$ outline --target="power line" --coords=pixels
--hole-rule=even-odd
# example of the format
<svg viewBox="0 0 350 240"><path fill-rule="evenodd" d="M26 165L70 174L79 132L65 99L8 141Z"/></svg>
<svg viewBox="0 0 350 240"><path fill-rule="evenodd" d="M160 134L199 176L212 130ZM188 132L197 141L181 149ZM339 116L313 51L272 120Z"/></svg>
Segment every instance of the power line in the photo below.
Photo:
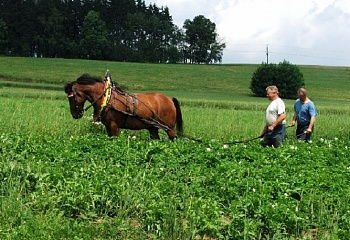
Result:
<svg viewBox="0 0 350 240"><path fill-rule="evenodd" d="M335 50L329 50L314 48L295 47L291 46L277 45L268 44L271 46L271 45L273 46L287 48L298 49L302 50L317 51L322 52L335 53L350 54L350 48L349 51L347 51L341 50L343 51Z"/></svg>
<svg viewBox="0 0 350 240"><path fill-rule="evenodd" d="M279 45L272 44L268 44L269 47L279 47L293 49L305 50L312 51L316 51L324 53L337 53L346 54L350 54L350 49L348 50L330 50L315 48L297 47L293 46ZM262 49L268 45L264 44L232 44L235 46L245 46L250 48L255 48ZM254 50L247 50L254 52L254 51L259 52L261 51L259 49L258 51ZM262 50L261 50L262 52L266 52ZM242 50L238 50L236 51L241 51ZM233 50L235 51L237 50Z"/></svg>
<svg viewBox="0 0 350 240"><path fill-rule="evenodd" d="M311 58L326 59L341 60L350 60L350 58L347 59L343 58L326 57L322 56L313 56L301 54L292 53L288 53L278 52L270 51L270 53L278 54L283 55L290 55L295 56L306 57Z"/></svg>
<svg viewBox="0 0 350 240"><path fill-rule="evenodd" d="M246 46L239 49L240 50L230 49L225 49L224 52L243 53L256 53L254 54L266 53L267 61L268 63L268 58L270 54L275 55L273 54L281 55L296 56L308 58L321 59L325 59L343 61L350 61L350 58L338 57L321 56L318 54L310 54L310 51L319 52L330 55L337 53L338 54L347 54L346 56L350 55L350 51L327 50L319 49L306 48L296 47L290 46L276 45L271 44L265 45L266 49L265 51L261 49L263 49L263 44L236 44L234 45ZM300 50L301 53L294 52L294 53L287 52L281 51L270 50L270 46L279 48L296 49ZM249 48L252 49L252 48L257 50L249 50ZM248 50L246 50L247 48L248 46Z"/></svg>

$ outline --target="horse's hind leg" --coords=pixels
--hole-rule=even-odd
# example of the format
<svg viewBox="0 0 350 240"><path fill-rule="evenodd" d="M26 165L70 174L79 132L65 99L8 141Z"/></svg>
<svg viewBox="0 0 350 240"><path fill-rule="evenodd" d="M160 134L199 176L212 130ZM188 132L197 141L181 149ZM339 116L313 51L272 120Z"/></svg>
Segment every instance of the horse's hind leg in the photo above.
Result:
<svg viewBox="0 0 350 240"><path fill-rule="evenodd" d="M153 127L148 129L151 137L151 139L160 139L158 131L160 129Z"/></svg>

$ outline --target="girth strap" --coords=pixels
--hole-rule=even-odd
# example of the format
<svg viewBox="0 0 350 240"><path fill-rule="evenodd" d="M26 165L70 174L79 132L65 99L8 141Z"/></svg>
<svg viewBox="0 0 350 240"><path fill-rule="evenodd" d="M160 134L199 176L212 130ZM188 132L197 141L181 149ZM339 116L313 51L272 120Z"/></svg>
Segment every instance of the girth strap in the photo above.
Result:
<svg viewBox="0 0 350 240"><path fill-rule="evenodd" d="M172 130L172 128L161 122L161 119L157 119L150 117L150 119L147 119L142 117L138 115L138 105L139 101L147 106L153 113L153 110L147 105L140 100L139 100L135 94L129 93L117 87L113 87L113 91L112 96L109 102L106 107L102 108L101 111L103 111L103 115L107 114L111 107L112 108L116 111L117 111L126 115L125 122L121 125L124 125L127 120L128 116L133 117L149 125L165 130ZM114 101L119 101L117 102L123 103L124 102L118 99L118 95L125 98L125 111L119 109L115 106Z"/></svg>
<svg viewBox="0 0 350 240"><path fill-rule="evenodd" d="M126 111L134 116L138 115L137 114L138 102L138 100L135 94L129 93L125 93L126 103Z"/></svg>

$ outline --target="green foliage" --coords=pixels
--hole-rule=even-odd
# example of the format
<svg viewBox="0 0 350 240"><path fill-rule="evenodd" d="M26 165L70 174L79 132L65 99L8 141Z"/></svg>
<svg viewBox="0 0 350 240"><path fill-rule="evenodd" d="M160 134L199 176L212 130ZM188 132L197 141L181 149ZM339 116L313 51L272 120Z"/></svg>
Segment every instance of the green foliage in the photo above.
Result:
<svg viewBox="0 0 350 240"><path fill-rule="evenodd" d="M100 19L99 14L94 11L90 11L85 18L83 23L82 32L82 38L80 44L81 51L84 57L90 59L99 60L108 59L108 54L110 51L108 36L108 32L105 23Z"/></svg>
<svg viewBox="0 0 350 240"><path fill-rule="evenodd" d="M45 135L1 134L1 159L0 166L2 209L0 218L2 239L19 235L25 238L51 235L57 238L85 237L87 233L93 237L95 228L105 229L99 239L108 239L119 234L135 239L141 239L145 237L167 239L214 238L249 239L268 238L293 237L302 238L302 232L316 228L320 239L326 239L327 235L341 239L349 234L348 189L350 178L348 162L349 154L349 144L342 139L334 140L317 140L310 144L293 141L285 144L281 149L262 149L258 143L225 147L218 141L199 143L185 140L149 142L142 138L124 135L112 140L105 135L84 133L80 136L46 136ZM109 226L119 223L124 223L122 227L107 230ZM41 222L39 232L35 230L37 222ZM62 226L53 228L59 219Z"/></svg>
<svg viewBox="0 0 350 240"><path fill-rule="evenodd" d="M39 12L35 15L39 15L31 22L31 28L35 27L35 31L31 33L31 37L35 40L29 43L30 50L29 54L34 57L38 57L42 56L47 57L59 57L63 56L68 57L73 55L76 51L76 45L74 41L72 42L69 36L66 35L67 28L67 19L61 12L61 8L57 6L55 8L53 2L47 1L40 1L40 3L34 4L32 7L31 11ZM34 2L32 1L25 1L28 2ZM31 14L36 14L32 12Z"/></svg>
<svg viewBox="0 0 350 240"><path fill-rule="evenodd" d="M272 63L268 64L262 63L253 74L250 86L250 88L255 96L261 97L266 96L266 87L272 85L274 85L274 77L276 74L276 68L277 70L276 64Z"/></svg>
<svg viewBox="0 0 350 240"><path fill-rule="evenodd" d="M182 58L182 54L181 53L176 46L172 45L171 47L170 45L167 51L168 53L168 62L171 63L175 63L180 62Z"/></svg>
<svg viewBox="0 0 350 240"><path fill-rule="evenodd" d="M185 37L186 41L189 45L187 52L189 59L191 63L201 63L220 62L221 60L222 52L225 47L225 44L219 43L217 39L216 25L202 15L200 15L195 17L192 21L188 19L184 21L184 27L186 35Z"/></svg>
<svg viewBox="0 0 350 240"><path fill-rule="evenodd" d="M275 85L278 87L281 97L289 99L292 99L296 97L296 93L299 88L304 86L304 79L303 75L300 70L296 65L293 65L286 61L284 61L277 65L272 63L268 64L264 63L261 64L254 73L251 80L250 88L255 96L262 97L266 95L266 87L271 85Z"/></svg>
<svg viewBox="0 0 350 240"><path fill-rule="evenodd" d="M159 7L153 3L147 6L143 0L137 1L126 0L110 1L82 1L78 0L64 1L46 1L42 0L36 1L6 1L0 4L0 54L9 54L15 56L24 56L39 57L110 60L125 62L140 62L167 63L186 62L184 55L184 47L187 43L182 30L174 24L168 7ZM221 62L225 44L216 40L215 25L202 16L199 20L204 22L192 28L201 37L190 43L192 50L196 47L196 58L192 62L205 63Z"/></svg>
<svg viewBox="0 0 350 240"><path fill-rule="evenodd" d="M299 68L295 65L293 65L286 61L282 61L284 62L278 64L278 69L276 79L276 84L280 90L281 91L281 95L282 97L291 99L296 98L296 93L299 88L304 86L305 85L304 81L304 77L302 73Z"/></svg>
<svg viewBox="0 0 350 240"><path fill-rule="evenodd" d="M7 30L7 26L5 22L4 22L2 18L0 18L0 54L8 54L7 49L9 39L8 38Z"/></svg>

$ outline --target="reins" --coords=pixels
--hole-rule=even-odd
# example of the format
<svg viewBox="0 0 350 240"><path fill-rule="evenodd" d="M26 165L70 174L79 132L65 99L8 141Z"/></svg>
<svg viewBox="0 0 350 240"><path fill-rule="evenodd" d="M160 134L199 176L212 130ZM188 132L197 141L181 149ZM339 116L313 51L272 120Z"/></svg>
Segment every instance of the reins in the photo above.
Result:
<svg viewBox="0 0 350 240"><path fill-rule="evenodd" d="M143 118L139 116L136 112L140 111L138 107L134 105L134 108L137 108L132 113L115 108L113 109L124 114L132 117L136 117L139 120L149 125L151 125L160 129L165 130L172 130L176 132L177 136L181 137L186 138L193 141L202 142L202 140L195 138L177 130L172 128L167 125L161 122L163 122L163 121L159 115L146 103L134 95L133 97L138 101L140 102L150 110L155 117L155 118L150 116L149 119ZM124 102L117 98L113 98L123 104L125 104ZM123 91L124 95L129 94L125 91Z"/></svg>
<svg viewBox="0 0 350 240"><path fill-rule="evenodd" d="M115 110L127 116L134 117L148 125L150 125L162 130L166 131L171 130L175 132L177 136L198 142L203 142L203 140L193 137L175 129L168 126L156 112L152 109L150 105L140 99L134 94L130 94L122 89L116 88L110 77L109 70L107 70L105 77L105 84L104 91L94 100L86 107L81 111L81 115L93 106L104 96L106 97L103 101L99 114L99 118L104 117L100 114L106 115L111 107ZM115 107L111 104L112 98L112 92L125 98L125 103L121 100L116 97L112 99L118 101L126 106L126 111L124 111ZM141 103L150 110L152 114L148 118L141 117L138 113L140 110L135 102L135 101ZM225 145L234 144L247 143L256 139L263 138L265 134L264 135L238 141L228 142L224 143ZM127 104L129 95L134 99L133 111L131 112L128 111L128 104ZM76 103L76 92L73 85L72 88ZM297 138L306 133L307 132L303 132L303 133L296 135ZM286 129L290 127L292 126L287 126ZM108 97L106 95L108 91ZM72 95L67 97L73 97Z"/></svg>
<svg viewBox="0 0 350 240"><path fill-rule="evenodd" d="M110 88L115 84L111 83L111 85L106 87L106 82L105 84L105 89L98 98L97 98L81 111L82 113L82 114L92 107L95 103L105 95L106 95L106 94L109 89ZM75 102L77 102L76 99L76 92L74 88L74 85L73 88L72 86L73 96L69 96L67 97L72 97L74 96ZM108 69L106 74L109 73ZM76 104L76 109L78 109L77 105Z"/></svg>
<svg viewBox="0 0 350 240"><path fill-rule="evenodd" d="M264 136L259 137L261 136L258 136L253 138L237 141L223 143L226 145L234 144L247 143L249 142L263 137Z"/></svg>
<svg viewBox="0 0 350 240"><path fill-rule="evenodd" d="M254 140L261 138L263 138L265 134L263 136L259 136L248 139L243 140L239 141L229 142L223 143L226 145L234 144L247 143ZM304 134L307 134L306 131L304 132L299 134L294 137L298 138ZM287 126L286 129L290 128L291 127L293 126Z"/></svg>
<svg viewBox="0 0 350 240"><path fill-rule="evenodd" d="M95 100L91 103L90 104L90 105L83 109L83 112L85 112L93 106L98 100L102 98L103 94L104 96L106 92L106 89L105 92L104 92Z"/></svg>
<svg viewBox="0 0 350 240"><path fill-rule="evenodd" d="M75 107L77 112L78 110L79 112L79 114L83 115L84 113L85 112L95 104L105 93L103 93L95 100L88 106L82 110L80 112L79 109L79 108L77 104L76 93L75 88L74 90L74 85L72 88L73 94L68 96L68 98L74 97Z"/></svg>
<svg viewBox="0 0 350 240"><path fill-rule="evenodd" d="M193 137L184 133L171 128L167 125L160 122L162 120L159 116L148 104L136 97L136 95L133 95L133 98L140 102L149 109L156 118L150 117L147 119L142 117L135 112L139 111L138 105L134 105L134 109L133 113L132 113L115 108L112 108L115 110L128 116L134 117L141 121L145 123L166 131L167 130L172 130L176 132L177 136L198 142L203 142L203 140ZM259 136L243 140L230 142L226 142L223 144L227 145L245 143L256 140L257 139L262 138L265 136L263 135L264 136ZM101 98L105 95L108 89L107 87L104 92L95 100L87 107L83 109L83 112L85 112L90 108ZM116 89L113 86L110 90L115 92L120 95L125 95L125 99L127 94L131 95L127 92L121 89L122 93L122 94L118 93ZM101 108L100 115L105 109L105 115L108 110L109 110L110 106L108 103L108 105ZM124 102L117 98L113 99L116 100L125 105L126 105ZM303 132L303 133L296 135L297 138L306 133L307 132ZM287 126L286 129L290 128L292 126Z"/></svg>

